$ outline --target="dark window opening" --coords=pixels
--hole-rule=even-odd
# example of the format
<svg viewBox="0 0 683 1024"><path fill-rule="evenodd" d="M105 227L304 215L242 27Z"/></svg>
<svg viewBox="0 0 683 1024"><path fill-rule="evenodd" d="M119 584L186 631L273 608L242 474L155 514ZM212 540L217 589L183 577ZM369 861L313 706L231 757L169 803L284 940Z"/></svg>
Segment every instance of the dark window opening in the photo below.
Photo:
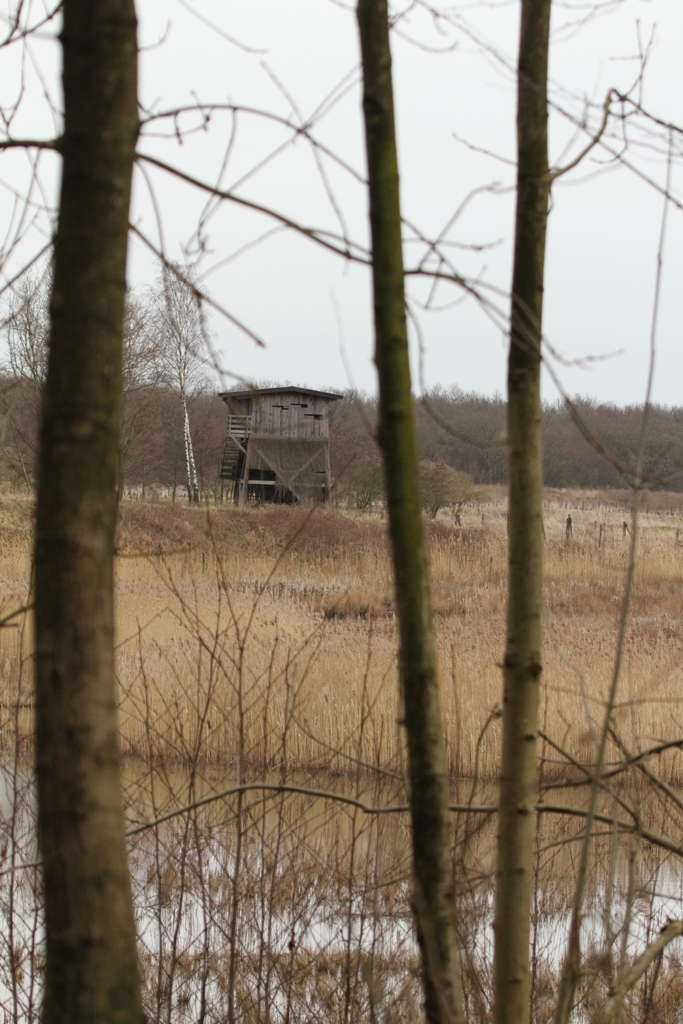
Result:
<svg viewBox="0 0 683 1024"><path fill-rule="evenodd" d="M287 488L275 488L273 495L271 500L275 503L280 504L286 504L290 505L297 504L298 500L291 490Z"/></svg>
<svg viewBox="0 0 683 1024"><path fill-rule="evenodd" d="M249 477L247 485L247 496L249 500L259 503L264 502L270 502L277 500L275 496L277 489L276 472L268 469L251 469L249 472Z"/></svg>
<svg viewBox="0 0 683 1024"><path fill-rule="evenodd" d="M322 414L306 413L305 415L304 413L304 418L318 421L322 420Z"/></svg>
<svg viewBox="0 0 683 1024"><path fill-rule="evenodd" d="M297 499L290 489L277 482L276 472L268 469L251 469L249 473L247 496L249 500L258 503L297 504Z"/></svg>

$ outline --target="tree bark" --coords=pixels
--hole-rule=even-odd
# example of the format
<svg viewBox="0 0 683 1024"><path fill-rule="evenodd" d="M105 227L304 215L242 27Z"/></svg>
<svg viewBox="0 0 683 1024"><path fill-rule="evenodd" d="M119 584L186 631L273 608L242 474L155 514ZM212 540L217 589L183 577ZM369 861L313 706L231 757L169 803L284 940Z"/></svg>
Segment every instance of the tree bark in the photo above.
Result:
<svg viewBox="0 0 683 1024"><path fill-rule="evenodd" d="M378 440L382 451L400 633L400 674L407 740L414 871L414 908L422 960L426 1015L430 1024L459 1024L464 1021L457 941L453 872L450 851L447 762L442 727L427 559L422 524L418 461L413 414L405 307L400 208L387 4L386 0L359 0L357 12L360 34L364 80L363 103L366 136L372 244L375 333L375 358L379 381Z"/></svg>
<svg viewBox="0 0 683 1024"><path fill-rule="evenodd" d="M64 0L62 41L65 118L59 224L55 243L49 360L41 425L36 533L36 745L39 839L44 871L47 958L43 1010L43 1024L138 1024L143 1021L120 789L113 645L113 567L121 397L122 341L130 184L138 126L136 20L133 0Z"/></svg>
<svg viewBox="0 0 683 1024"><path fill-rule="evenodd" d="M186 394L182 392L182 402L184 417L184 438L186 461L186 471L188 498L189 504L199 504L199 496L198 483L190 425Z"/></svg>
<svg viewBox="0 0 683 1024"><path fill-rule="evenodd" d="M550 182L547 149L547 72L551 0L523 0L519 49L517 130L518 152L517 199L508 381L509 567L507 640L504 667L503 739L496 877L494 984L494 1024L524 1024L529 1020L530 1004L529 944L535 829L537 717L541 671L542 559L543 552L540 376L545 245Z"/></svg>

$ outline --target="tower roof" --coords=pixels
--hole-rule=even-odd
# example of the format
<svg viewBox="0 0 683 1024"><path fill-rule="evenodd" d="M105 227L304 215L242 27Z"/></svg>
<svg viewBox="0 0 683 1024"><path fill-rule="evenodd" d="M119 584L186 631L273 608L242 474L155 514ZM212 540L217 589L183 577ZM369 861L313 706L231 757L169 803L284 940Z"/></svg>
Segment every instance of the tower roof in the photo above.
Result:
<svg viewBox="0 0 683 1024"><path fill-rule="evenodd" d="M331 400L340 400L344 397L341 393L323 391L290 385L280 387L254 388L220 393L219 397L226 401L232 399L250 398L259 395L270 395L290 393L295 393Z"/></svg>

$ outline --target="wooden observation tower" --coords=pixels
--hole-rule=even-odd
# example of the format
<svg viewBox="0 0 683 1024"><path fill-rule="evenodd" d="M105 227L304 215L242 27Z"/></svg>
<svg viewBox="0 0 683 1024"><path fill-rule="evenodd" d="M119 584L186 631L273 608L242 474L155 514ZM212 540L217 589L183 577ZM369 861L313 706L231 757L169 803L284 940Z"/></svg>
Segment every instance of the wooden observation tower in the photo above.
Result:
<svg viewBox="0 0 683 1024"><path fill-rule="evenodd" d="M243 505L250 499L288 503L327 502L330 490L329 432L329 405L343 397L339 394L289 386L226 392L219 395L228 407L227 428L221 467L221 479L232 484L235 504Z"/></svg>

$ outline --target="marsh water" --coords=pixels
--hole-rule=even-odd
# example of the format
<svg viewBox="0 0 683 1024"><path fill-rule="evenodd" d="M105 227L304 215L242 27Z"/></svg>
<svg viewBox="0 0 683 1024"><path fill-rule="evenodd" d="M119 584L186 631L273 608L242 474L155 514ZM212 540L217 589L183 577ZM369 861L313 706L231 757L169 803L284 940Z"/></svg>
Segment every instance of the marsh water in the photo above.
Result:
<svg viewBox="0 0 683 1024"><path fill-rule="evenodd" d="M420 968L411 915L410 830L405 812L367 813L347 798L372 808L403 807L406 795L400 779L345 773L287 773L280 768L245 781L257 787L237 793L235 772L164 765L150 766L128 761L123 774L132 880L146 1008L150 1022L243 1022L337 1021L341 1024L420 1020ZM677 861L602 826L596 828L582 934L584 958L592 971L584 979L578 1019L589 1019L592 1004L621 960L632 958L667 920L683 916L683 877ZM2 825L3 874L0 878L0 1009L6 1022L37 1020L43 959L39 869L21 866L36 862L34 800L29 760L21 758L3 768ZM495 814L453 813L453 845L468 1021L487 1021L490 1011ZM567 932L583 823L581 817L540 815L532 936L534 1021L549 1020ZM494 805L497 787L464 781L453 786L453 804ZM670 948L659 974L680 975L676 949ZM567 805L583 798L573 793Z"/></svg>

